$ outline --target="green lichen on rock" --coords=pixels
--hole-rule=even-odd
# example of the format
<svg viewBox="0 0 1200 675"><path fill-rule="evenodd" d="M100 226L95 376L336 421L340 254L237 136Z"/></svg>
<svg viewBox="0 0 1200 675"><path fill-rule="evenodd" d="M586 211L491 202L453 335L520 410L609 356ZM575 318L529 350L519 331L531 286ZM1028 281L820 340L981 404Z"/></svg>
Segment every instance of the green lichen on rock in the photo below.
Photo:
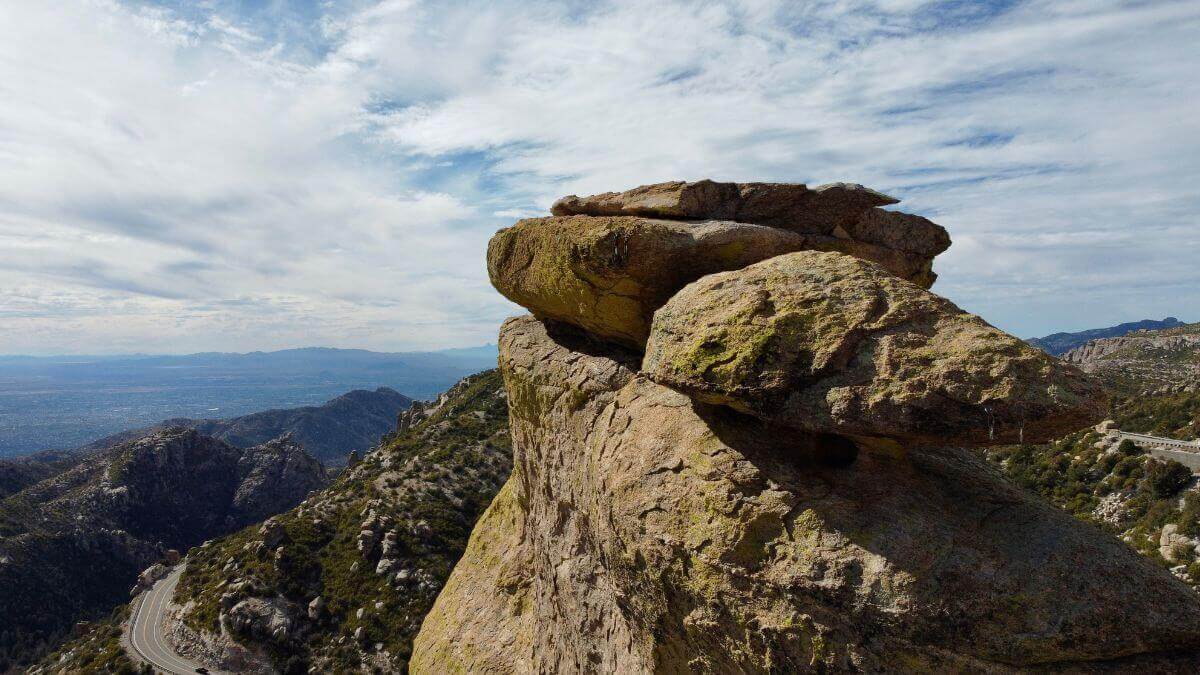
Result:
<svg viewBox="0 0 1200 675"><path fill-rule="evenodd" d="M488 269L493 285L513 301L533 308L540 316L575 324L601 337L638 348L644 343L653 311L683 285L707 273L738 268L774 255L804 248L806 239L794 233L757 225L714 221L697 223L630 217L599 217L577 216L527 219L497 233L488 246Z"/></svg>
<svg viewBox="0 0 1200 675"><path fill-rule="evenodd" d="M981 445L1052 439L1096 422L1103 416L1105 396L1099 382L954 306L948 301L898 279L874 265L842 254L807 251L781 255L741 270L707 276L684 288L656 313L643 368L651 378L709 403L726 405L776 423L808 431L916 443Z"/></svg>
<svg viewBox="0 0 1200 675"><path fill-rule="evenodd" d="M916 448L905 454L861 453L852 461L830 462L827 438L769 425L725 408L702 404L638 375L625 351L604 348L577 334L557 332L529 316L507 322L501 334L501 367L513 397L514 474L473 533L467 550L424 623L414 648L411 672L744 672L751 673L827 671L1010 672L1127 667L1168 670L1195 665L1200 647L1200 603L1190 590L1113 539L1006 483L980 459L962 450Z"/></svg>
<svg viewBox="0 0 1200 675"><path fill-rule="evenodd" d="M574 215L524 220L495 234L488 247L488 272L494 286L508 298L533 310L540 317L571 323L600 338L639 349L645 344L653 312L686 284L710 273L735 269L784 253L803 250L839 251L877 263L896 276L926 286L933 282L931 260L939 251L914 253L848 237L813 231L798 232L760 224L722 220L672 220L634 215Z"/></svg>

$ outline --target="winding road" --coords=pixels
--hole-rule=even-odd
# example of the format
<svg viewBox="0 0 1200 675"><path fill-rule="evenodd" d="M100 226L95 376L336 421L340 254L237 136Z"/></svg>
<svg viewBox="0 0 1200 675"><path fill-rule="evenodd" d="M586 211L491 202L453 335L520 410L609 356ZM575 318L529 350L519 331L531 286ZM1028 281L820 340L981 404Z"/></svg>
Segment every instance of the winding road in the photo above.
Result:
<svg viewBox="0 0 1200 675"><path fill-rule="evenodd" d="M177 654L167 638L163 626L165 612L170 603L185 565L180 564L148 590L142 593L135 605L130 623L129 642L136 657L148 663L158 671L172 675L187 675L195 673L203 664L191 661ZM222 671L215 670L208 671L216 674Z"/></svg>

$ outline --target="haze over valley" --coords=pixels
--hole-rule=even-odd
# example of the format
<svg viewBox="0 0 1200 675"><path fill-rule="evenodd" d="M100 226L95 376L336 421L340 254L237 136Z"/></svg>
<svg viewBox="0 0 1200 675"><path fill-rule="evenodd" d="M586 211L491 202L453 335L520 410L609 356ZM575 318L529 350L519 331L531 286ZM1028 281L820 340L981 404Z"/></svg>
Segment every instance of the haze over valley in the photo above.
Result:
<svg viewBox="0 0 1200 675"><path fill-rule="evenodd" d="M433 397L465 375L495 366L495 346L417 353L380 353L361 350L305 349L245 354L214 353L174 356L59 357L0 357L0 457L51 449L66 450L115 433L173 418L228 418L269 409L317 405L353 389L389 387L417 400Z"/></svg>

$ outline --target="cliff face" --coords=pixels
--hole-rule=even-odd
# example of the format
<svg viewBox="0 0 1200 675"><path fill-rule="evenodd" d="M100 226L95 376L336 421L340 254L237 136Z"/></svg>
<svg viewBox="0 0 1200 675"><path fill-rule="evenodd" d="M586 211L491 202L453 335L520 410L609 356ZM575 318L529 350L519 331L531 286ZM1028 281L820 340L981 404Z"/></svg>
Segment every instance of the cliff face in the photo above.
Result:
<svg viewBox="0 0 1200 675"><path fill-rule="evenodd" d="M514 473L486 512L415 641L411 672L763 672L925 670L991 672L1196 667L1200 646L1200 604L1189 589L1112 538L1012 486L972 452L932 441L939 434L983 446L1026 424L1037 441L1098 417L1097 383L904 281L882 281L893 269L835 254L789 254L786 269L737 268L670 290L671 304L690 293L697 301L652 315L647 354L636 330L593 331L604 315L592 304L559 302L554 288L517 289L537 316L510 320L501 331L501 369L508 394L514 453ZM635 214L684 218L712 208L713 194L742 200L717 212L743 213L747 189L722 188L672 202L653 187L568 201L571 218ZM594 281L597 262L581 269L562 249L508 244L493 248L490 269L502 280L539 278L505 273L505 251L525 250L517 267L561 270ZM806 222L807 191L771 189L792 202L768 209L771 228ZM837 301L836 285L863 277L871 281L864 312ZM833 263L829 295L808 292L805 270ZM762 279L769 292L748 290L721 302L719 292L753 278ZM602 271L612 280L633 255L605 260ZM889 414L904 422L892 430L883 424ZM760 298L740 308L738 296Z"/></svg>

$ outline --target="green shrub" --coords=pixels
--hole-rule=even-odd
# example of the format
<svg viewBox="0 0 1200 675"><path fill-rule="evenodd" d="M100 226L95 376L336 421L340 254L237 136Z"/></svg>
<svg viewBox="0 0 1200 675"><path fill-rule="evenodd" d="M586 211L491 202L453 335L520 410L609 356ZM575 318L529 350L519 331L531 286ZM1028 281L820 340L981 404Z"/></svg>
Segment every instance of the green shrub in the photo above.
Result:
<svg viewBox="0 0 1200 675"><path fill-rule="evenodd" d="M1145 481L1152 494L1159 498L1171 497L1177 494L1192 481L1192 471L1178 461L1170 460L1161 461L1152 459L1147 461L1145 469Z"/></svg>
<svg viewBox="0 0 1200 675"><path fill-rule="evenodd" d="M1145 450L1140 446L1128 439L1123 439L1118 446L1118 451L1125 456L1134 456L1144 454Z"/></svg>

